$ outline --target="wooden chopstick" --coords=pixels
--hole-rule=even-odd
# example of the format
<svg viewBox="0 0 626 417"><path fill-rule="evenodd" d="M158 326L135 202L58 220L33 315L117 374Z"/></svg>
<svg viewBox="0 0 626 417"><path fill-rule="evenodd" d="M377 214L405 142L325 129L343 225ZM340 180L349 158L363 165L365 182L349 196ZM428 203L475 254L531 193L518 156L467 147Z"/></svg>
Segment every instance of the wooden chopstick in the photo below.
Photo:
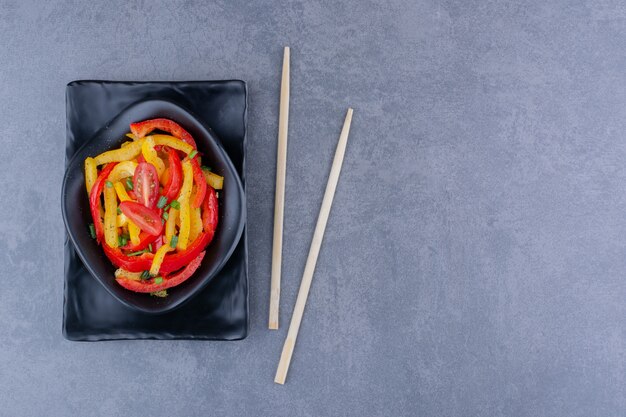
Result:
<svg viewBox="0 0 626 417"><path fill-rule="evenodd" d="M290 48L285 46L283 61L280 99L279 116L276 180L274 220L273 243L271 278L271 285L269 319L269 329L278 329L279 325L279 311L281 278L282 248L285 186L288 128L290 84Z"/></svg>
<svg viewBox="0 0 626 417"><path fill-rule="evenodd" d="M324 234L340 173L344 157L348 137L353 113L353 109L349 108L347 112L343 127L339 139L323 199L311 245L298 294L287 336L283 347L274 382L280 384L284 384L285 382L303 314Z"/></svg>

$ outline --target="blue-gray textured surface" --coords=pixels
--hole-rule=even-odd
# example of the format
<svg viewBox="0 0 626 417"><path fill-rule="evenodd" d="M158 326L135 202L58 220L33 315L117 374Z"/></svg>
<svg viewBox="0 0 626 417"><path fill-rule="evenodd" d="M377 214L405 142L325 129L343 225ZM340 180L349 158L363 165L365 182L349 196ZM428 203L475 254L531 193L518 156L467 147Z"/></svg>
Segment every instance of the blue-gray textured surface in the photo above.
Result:
<svg viewBox="0 0 626 417"><path fill-rule="evenodd" d="M79 1L37 3L0 0L1 193L0 240L0 392L2 416L206 416L323 416L622 416L626 414L626 152L626 7L622 1L475 2L465 1L318 2L178 1L96 1L86 7ZM248 193L251 328L247 340L235 343L130 341L85 344L65 341L61 334L64 230L59 205L64 153L64 86L77 78L132 80L245 79L250 90ZM344 113L350 104L356 111L347 154L287 384L279 387L272 382ZM267 331L279 74L283 44L292 46L292 91L286 200L281 330Z"/></svg>

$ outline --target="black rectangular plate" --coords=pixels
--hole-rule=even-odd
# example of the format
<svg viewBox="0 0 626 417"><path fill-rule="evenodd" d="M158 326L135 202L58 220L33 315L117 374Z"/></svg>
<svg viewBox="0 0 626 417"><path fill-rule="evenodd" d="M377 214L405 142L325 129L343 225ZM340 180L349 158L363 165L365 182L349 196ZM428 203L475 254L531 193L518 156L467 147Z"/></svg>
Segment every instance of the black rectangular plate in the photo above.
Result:
<svg viewBox="0 0 626 417"><path fill-rule="evenodd" d="M247 337L249 319L248 312L247 235L245 229L241 240L225 267L202 291L181 307L171 312L158 315L142 313L128 308L112 297L85 268L67 237L65 243L65 276L63 334L68 340L87 341L130 339L187 339L210 340L238 340ZM148 82L76 81L68 84L66 92L67 129L66 150L66 163L79 147L122 110L132 103L149 98L168 99L188 109L211 128L215 132L239 173L245 190L245 160L247 120L247 88L243 81L232 80L228 81Z"/></svg>

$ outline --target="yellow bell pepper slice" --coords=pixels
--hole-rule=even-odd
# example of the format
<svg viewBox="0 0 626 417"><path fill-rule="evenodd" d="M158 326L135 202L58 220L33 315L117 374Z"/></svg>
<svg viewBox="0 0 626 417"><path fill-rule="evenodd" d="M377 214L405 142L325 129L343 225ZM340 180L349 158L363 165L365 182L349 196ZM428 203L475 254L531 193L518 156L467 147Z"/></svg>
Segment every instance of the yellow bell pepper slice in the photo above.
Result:
<svg viewBox="0 0 626 417"><path fill-rule="evenodd" d="M89 157L85 159L84 167L85 171L85 181L88 194L89 194L98 176L97 167L95 163L93 158Z"/></svg>
<svg viewBox="0 0 626 417"><path fill-rule="evenodd" d="M94 158L95 165L101 165L106 163L127 161L132 159L138 156L141 152L142 148L143 140L139 140L128 145L122 148L108 151L100 154Z"/></svg>
<svg viewBox="0 0 626 417"><path fill-rule="evenodd" d="M128 227L130 239L132 244L136 245L140 243L140 229L133 221L127 220ZM120 201L126 201L131 200L124 186L121 182L115 182L114 187L116 194Z"/></svg>
<svg viewBox="0 0 626 417"><path fill-rule="evenodd" d="M116 216L116 223L117 227L123 227L128 224L128 219L123 213Z"/></svg>
<svg viewBox="0 0 626 417"><path fill-rule="evenodd" d="M193 182L193 170L190 160L185 160L182 165L183 171L183 183L180 190L179 195L177 199L179 203L183 204L183 201L189 201L191 197Z"/></svg>
<svg viewBox="0 0 626 417"><path fill-rule="evenodd" d="M194 148L189 144L179 139L169 135L156 134L145 137L147 138L152 137L156 145L160 145L167 146L174 149L179 150L188 154L192 152Z"/></svg>
<svg viewBox="0 0 626 417"><path fill-rule="evenodd" d="M203 227L201 213L201 208L190 208L190 223L189 242L195 241L198 236L202 233Z"/></svg>
<svg viewBox="0 0 626 417"><path fill-rule="evenodd" d="M129 220L128 221L128 226L129 234L131 241L132 245L138 245L140 242L140 237L139 237L141 229L133 222Z"/></svg>
<svg viewBox="0 0 626 417"><path fill-rule="evenodd" d="M157 276L159 272L160 268L165 256L169 251L173 250L169 244L160 247L155 254L150 269L150 275Z"/></svg>
<svg viewBox="0 0 626 417"><path fill-rule="evenodd" d="M117 269L114 274L116 278L123 278L132 280L139 281L141 280L141 276L144 272L133 272L127 271L121 268Z"/></svg>
<svg viewBox="0 0 626 417"><path fill-rule="evenodd" d="M108 180L114 183L123 179L127 177L133 177L136 168L138 164L132 161L125 161L117 164L113 169L109 175Z"/></svg>
<svg viewBox="0 0 626 417"><path fill-rule="evenodd" d="M156 168L159 178L162 177L163 173L165 170L165 165L163 161L159 158L157 153L154 148L155 142L152 137L148 136L143 140L142 149L142 153L146 161L151 164Z"/></svg>
<svg viewBox="0 0 626 417"><path fill-rule="evenodd" d="M191 209L189 200L185 202L181 203L181 207L179 211L180 225L179 233L178 238L177 249L182 251L186 249L189 241L191 221L190 217L190 211Z"/></svg>
<svg viewBox="0 0 626 417"><path fill-rule="evenodd" d="M126 190L124 186L121 182L115 182L114 185L115 190L120 201L126 201L131 200L131 199Z"/></svg>
<svg viewBox="0 0 626 417"><path fill-rule="evenodd" d="M179 214L180 224L178 239L177 249L181 250L185 250L188 244L191 224L190 213L190 201L193 183L193 169L190 161L186 160L183 164L183 184L178 198L177 199L180 204Z"/></svg>
<svg viewBox="0 0 626 417"><path fill-rule="evenodd" d="M223 184L224 178L212 172L207 169L203 169L202 171L208 185L212 187L212 188L216 190L220 190L223 188Z"/></svg>
<svg viewBox="0 0 626 417"><path fill-rule="evenodd" d="M111 247L115 248L118 247L118 233L116 221L117 221L117 200L115 191L113 187L105 186L104 189L104 205L105 209L104 220L104 235L106 243Z"/></svg>
<svg viewBox="0 0 626 417"><path fill-rule="evenodd" d="M176 223L178 216L178 210L172 207L169 209L168 218L165 227L165 239L164 244L169 245L173 236L175 235L176 231Z"/></svg>

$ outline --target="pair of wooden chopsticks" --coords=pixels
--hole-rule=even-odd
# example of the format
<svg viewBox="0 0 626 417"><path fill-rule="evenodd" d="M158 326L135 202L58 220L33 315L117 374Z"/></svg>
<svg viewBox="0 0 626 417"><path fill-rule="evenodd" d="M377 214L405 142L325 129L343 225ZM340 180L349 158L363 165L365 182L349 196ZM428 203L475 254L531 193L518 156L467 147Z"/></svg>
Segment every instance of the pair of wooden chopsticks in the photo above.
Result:
<svg viewBox="0 0 626 417"><path fill-rule="evenodd" d="M353 113L353 109L349 108L347 112L336 150L310 248L297 298L286 339L284 343L274 382L284 385L312 281L316 264L335 193L345 153ZM278 329L281 273L282 245L287 143L289 104L289 92L290 50L287 46L284 50L280 100L276 182L273 243L269 329Z"/></svg>

